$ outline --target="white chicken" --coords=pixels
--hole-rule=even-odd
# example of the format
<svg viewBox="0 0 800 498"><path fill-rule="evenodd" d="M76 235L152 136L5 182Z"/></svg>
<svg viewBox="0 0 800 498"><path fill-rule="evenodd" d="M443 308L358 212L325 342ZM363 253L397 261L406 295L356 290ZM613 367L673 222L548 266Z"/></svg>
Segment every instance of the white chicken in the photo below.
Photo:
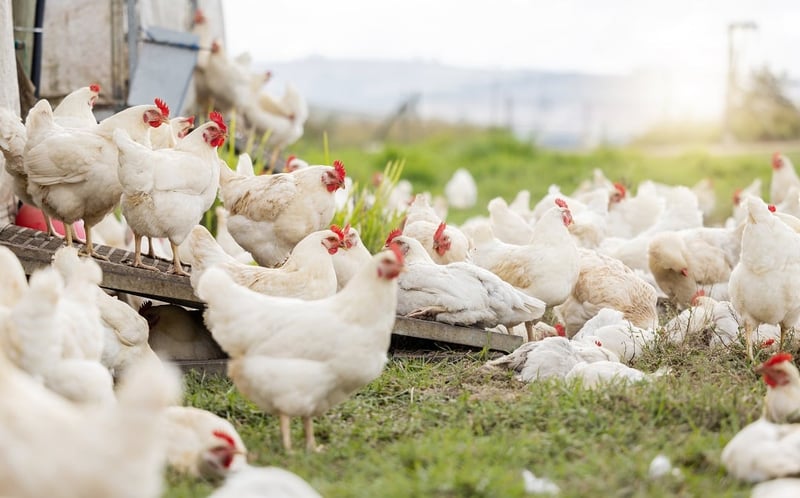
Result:
<svg viewBox="0 0 800 498"><path fill-rule="evenodd" d="M166 451L167 464L177 471L191 476L212 479L224 477L230 473L239 471L246 467L247 449L237 431L229 421L206 410L187 406L172 406L165 409L163 413L167 426Z"/></svg>
<svg viewBox="0 0 800 498"><path fill-rule="evenodd" d="M372 255L364 245L359 232L348 224L343 228L334 225L330 226L333 231L342 234L344 243L342 247L333 256L333 263L337 281L337 291L342 289L353 276L366 264L371 260Z"/></svg>
<svg viewBox="0 0 800 498"><path fill-rule="evenodd" d="M227 128L220 114L212 111L209 116L210 120L190 133L172 149L152 150L130 139L122 128L114 132L114 140L119 148L119 178L123 191L121 198L122 212L134 234L135 253L133 266L157 270L154 266L145 265L141 260L141 236L169 238L173 257L172 273L188 276L181 265L178 247L215 201L219 183L220 167L217 149L226 140Z"/></svg>
<svg viewBox="0 0 800 498"><path fill-rule="evenodd" d="M78 496L116 498L156 498L162 494L165 444L165 428L159 416L163 409L176 401L180 394L180 382L176 371L139 364L117 390L117 404L103 407L77 407L44 389L15 367L0 353L0 397L14 402L0 403L0 457L5 463L0 470L0 495L24 498L48 497L65 498Z"/></svg>
<svg viewBox="0 0 800 498"><path fill-rule="evenodd" d="M305 237L296 245L283 265L277 268L268 268L240 263L223 251L208 231L203 226L199 225L192 229L188 242L194 263L190 280L196 290L203 274L208 268L215 267L223 269L237 284L263 294L311 300L328 297L336 293L337 281L332 256L337 253L344 237L331 230L324 230L313 232Z"/></svg>
<svg viewBox="0 0 800 498"><path fill-rule="evenodd" d="M760 198L749 196L745 201L748 214L742 238L740 259L730 276L729 291L731 302L743 319L748 356L752 358L752 335L755 328L762 323L779 324L781 332L780 348L784 341L785 331L794 326L800 317L800 302L795 298L800 292L800 235L777 217Z"/></svg>
<svg viewBox="0 0 800 498"><path fill-rule="evenodd" d="M566 375L564 379L568 382L579 379L583 388L590 389L595 389L604 385L616 383L634 383L649 380L648 376L643 372L618 361L602 360L590 363L582 361L576 364Z"/></svg>
<svg viewBox="0 0 800 498"><path fill-rule="evenodd" d="M261 266L273 267L282 263L295 245L309 233L327 228L333 218L335 207L334 192L344 185L346 173L344 166L340 161L334 161L334 166L313 166L290 173L283 173L250 177L238 175L226 168L221 168L220 184L224 207L229 211L228 230L237 242L252 255Z"/></svg>
<svg viewBox="0 0 800 498"><path fill-rule="evenodd" d="M731 271L738 262L744 228L744 222L733 228L717 228L703 227L674 231L663 231L652 236L648 248L648 266L660 289L680 308L688 306L692 298L699 289L718 300L728 300L727 289Z"/></svg>
<svg viewBox="0 0 800 498"><path fill-rule="evenodd" d="M770 187L770 202L775 205L780 204L784 201L791 188L800 188L800 180L791 160L785 155L775 152L772 157L772 173Z"/></svg>
<svg viewBox="0 0 800 498"><path fill-rule="evenodd" d="M149 325L146 319L126 303L98 288L96 293L101 322L104 332L104 344L100 361L111 373L116 378L121 378L130 367L144 359L153 360L158 359L149 344Z"/></svg>
<svg viewBox="0 0 800 498"><path fill-rule="evenodd" d="M244 120L247 125L255 129L258 134L269 133L266 144L272 151L268 167L274 169L281 151L298 140L303 135L305 123L309 115L308 105L305 99L294 86L287 84L278 106L268 106L273 112L276 108L285 109L284 113L271 112L265 109L263 105L246 105L241 108ZM263 103L263 95L259 101Z"/></svg>
<svg viewBox="0 0 800 498"><path fill-rule="evenodd" d="M186 117L182 116L178 116L169 120L168 125L163 126L156 128L151 131L151 141L152 149L157 149L172 148L176 146L180 140L186 137L189 133L194 125L195 117L193 116Z"/></svg>
<svg viewBox="0 0 800 498"><path fill-rule="evenodd" d="M763 417L770 422L782 424L800 422L800 373L794 364L791 354L784 352L780 352L775 354L757 368L756 372L761 374L767 387L767 393L764 400Z"/></svg>
<svg viewBox="0 0 800 498"><path fill-rule="evenodd" d="M569 297L578 278L580 269L580 258L577 247L567 228L572 221L571 211L560 198L536 223L534 235L528 245L515 245L503 243L494 238L489 228L478 226L474 236L475 249L472 262L491 271L512 285L545 302L547 306L554 306L562 303Z"/></svg>
<svg viewBox="0 0 800 498"><path fill-rule="evenodd" d="M610 308L603 308L574 335L573 340L587 342L594 342L615 353L621 362L629 364L647 348L655 339L655 334L652 329L637 327L624 318L624 313Z"/></svg>
<svg viewBox="0 0 800 498"><path fill-rule="evenodd" d="M673 343L681 343L687 341L694 343L698 342L712 346L728 345L739 339L739 317L729 301L718 301L709 296L705 296L703 291L698 291L697 295L691 300L691 306L685 309L678 315L669 320L662 328L665 337Z"/></svg>
<svg viewBox="0 0 800 498"><path fill-rule="evenodd" d="M320 494L315 491L308 483L292 472L276 467L255 467L249 466L244 469L228 476L223 485L212 493L208 498L321 498Z"/></svg>
<svg viewBox="0 0 800 498"><path fill-rule="evenodd" d="M435 263L440 264L469 261L472 248L472 242L461 230L456 227L448 225L443 221L436 225L428 221L421 220L404 225L403 232L406 236L414 238L419 241Z"/></svg>
<svg viewBox="0 0 800 498"><path fill-rule="evenodd" d="M406 270L398 278L399 290L397 310L398 314L416 318L431 318L436 321L456 325L490 328L500 324L509 329L523 322L531 322L541 317L545 310L545 303L515 288L488 270L467 262L457 262L437 266L417 240L394 231L387 240L386 244L396 243L404 254Z"/></svg>
<svg viewBox="0 0 800 498"><path fill-rule="evenodd" d="M93 107L100 92L100 86L96 84L92 84L78 89L65 96L57 106L53 110L54 121L60 126L76 128L88 128L98 124L93 112Z"/></svg>
<svg viewBox="0 0 800 498"><path fill-rule="evenodd" d="M24 153L27 137L27 132L20 118L10 109L0 106L0 149L5 160L5 169L12 179L11 185L15 196L26 204L36 206L32 198L27 192L27 175L24 169Z"/></svg>
<svg viewBox="0 0 800 498"><path fill-rule="evenodd" d="M311 419L337 404L379 375L387 361L387 353L396 315L398 286L395 280L403 269L403 255L395 245L391 250L380 252L354 276L340 292L328 298L312 301L262 295L238 285L221 268L210 268L202 275L197 290L197 295L208 304L204 318L215 339L230 356L228 374L241 392L263 410L279 415L283 446L289 451L291 447L289 425L291 416L303 417L307 449L317 450Z"/></svg>
<svg viewBox="0 0 800 498"><path fill-rule="evenodd" d="M762 482L753 487L750 498L794 498L800 495L800 478L781 478Z"/></svg>
<svg viewBox="0 0 800 498"><path fill-rule="evenodd" d="M725 227L728 228L735 226L744 221L746 214L746 210L742 201L748 196L751 195L761 198L762 182L761 178L756 178L746 187L736 189L732 195L732 214L725 222Z"/></svg>
<svg viewBox="0 0 800 498"><path fill-rule="evenodd" d="M157 127L167 122L169 109L161 100L156 99L156 104L131 107L105 119L93 127L76 129L63 128L54 123L48 104L42 111L42 130L35 132L44 135L37 145L27 151L24 160L25 171L28 175L28 191L36 204L52 217L69 225L83 218L86 232L86 254L95 256L91 238L91 228L103 219L119 202L122 190L117 174L119 160L117 147L112 138L115 129L125 129L136 142L149 144L149 129ZM66 245L72 244L71 231L66 230ZM33 131L28 129L29 140Z"/></svg>
<svg viewBox="0 0 800 498"><path fill-rule="evenodd" d="M490 368L502 368L514 371L518 380L528 382L550 378L564 379L574 366L583 361L587 362L604 361L619 361L618 357L612 352L597 344L578 341L572 341L564 337L547 337L539 341L525 343L510 354L485 363Z"/></svg>
<svg viewBox="0 0 800 498"><path fill-rule="evenodd" d="M534 229L522 216L512 210L502 197L496 197L489 201L488 206L489 216L491 228L493 233L496 238L503 242L511 244L522 245L528 244L533 236Z"/></svg>
<svg viewBox="0 0 800 498"><path fill-rule="evenodd" d="M762 417L745 427L728 442L721 453L721 461L729 474L738 479L749 482L757 482L782 477L797 475L800 471L800 424L775 424Z"/></svg>
<svg viewBox="0 0 800 498"><path fill-rule="evenodd" d="M469 171L463 168L460 168L455 171L450 179L444 187L444 191L448 204L454 208L459 209L468 209L476 205L478 192L477 185Z"/></svg>

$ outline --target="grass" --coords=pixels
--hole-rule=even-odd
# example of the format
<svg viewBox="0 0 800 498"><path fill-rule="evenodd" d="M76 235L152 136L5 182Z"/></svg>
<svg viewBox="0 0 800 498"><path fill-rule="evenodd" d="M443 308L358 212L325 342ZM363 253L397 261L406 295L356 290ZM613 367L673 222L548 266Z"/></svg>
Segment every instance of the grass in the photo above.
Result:
<svg viewBox="0 0 800 498"><path fill-rule="evenodd" d="M634 364L647 372L668 365L673 373L650 383L631 386L614 385L595 391L557 381L522 384L508 372L483 370L485 355L477 352L447 352L417 356L398 353L393 355L381 376L348 400L316 420L317 441L326 446L321 454L309 454L302 450L287 455L280 446L277 417L263 414L240 395L225 376L187 374L187 404L208 409L229 419L237 427L250 451L250 463L284 467L303 477L325 497L477 496L482 497L525 497L520 471L525 468L556 481L563 497L596 495L633 497L714 496L748 496L750 487L727 477L719 462L721 449L739 429L759 416L764 388L747 363L741 347L711 351L691 349L686 346L656 345ZM212 484L170 474L167 497L205 496L211 491ZM666 476L654 481L647 478L648 465L657 454L666 454L681 471L681 477ZM293 424L293 439L298 446L303 442L300 422Z"/></svg>
<svg viewBox="0 0 800 498"><path fill-rule="evenodd" d="M396 351L380 377L316 421L317 440L327 447L322 454L285 453L280 444L277 418L263 413L239 394L226 377L193 373L186 376L186 403L225 416L237 427L250 451L251 464L278 466L297 472L325 497L461 497L523 497L522 468L556 481L564 497L598 495L628 497L748 496L750 487L727 477L719 462L721 449L739 429L759 416L764 387L745 360L742 348L709 351L658 344L633 365L650 372L667 365L673 373L643 386L612 386L593 392L555 381L523 385L507 372L489 372L482 369L486 353L460 351L412 356ZM336 138L299 142L291 152L314 164L327 164L339 158L358 184L368 186L372 173L403 164L401 177L412 181L416 191L429 191L438 196L455 168L468 167L479 185L478 207L460 212L451 210L447 220L457 223L484 212L487 201L498 194L510 201L519 189L528 188L535 203L554 182L568 193L598 167L610 178L632 187L645 179L688 186L705 177L713 178L719 206L711 222L721 222L729 214L732 191L761 176L765 190L770 180L769 156L762 153L718 156L701 151L658 157L633 149L600 149L586 153L547 151L517 140L503 130L483 131L467 130L463 136L443 128L414 144L388 144L376 150L337 145ZM214 484L169 473L166 497L208 496ZM348 219L354 225L365 224L378 244L397 220L382 219L378 206L361 218ZM681 471L681 477L667 476L653 482L647 478L648 465L657 454L666 454ZM302 435L299 420L293 426L294 443L301 447ZM236 164L232 147L222 152L229 164Z"/></svg>

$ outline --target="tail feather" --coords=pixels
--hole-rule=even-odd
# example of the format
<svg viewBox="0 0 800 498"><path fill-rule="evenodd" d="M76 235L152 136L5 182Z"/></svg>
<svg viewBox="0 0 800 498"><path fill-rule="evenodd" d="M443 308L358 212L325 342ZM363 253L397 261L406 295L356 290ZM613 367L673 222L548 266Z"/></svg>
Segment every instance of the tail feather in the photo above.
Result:
<svg viewBox="0 0 800 498"><path fill-rule="evenodd" d="M203 272L209 268L218 264L233 263L237 263L237 260L225 252L223 248L219 245L209 231L201 225L198 225L192 229L188 239L189 248L191 252L193 260L191 283L196 288L199 279Z"/></svg>

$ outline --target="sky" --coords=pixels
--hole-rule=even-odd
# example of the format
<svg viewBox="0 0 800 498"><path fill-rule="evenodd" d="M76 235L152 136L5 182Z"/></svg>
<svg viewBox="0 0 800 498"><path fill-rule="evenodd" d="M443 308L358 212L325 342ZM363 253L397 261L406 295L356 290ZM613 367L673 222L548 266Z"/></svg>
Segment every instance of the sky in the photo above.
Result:
<svg viewBox="0 0 800 498"><path fill-rule="evenodd" d="M746 64L767 65L774 70L800 77L800 58L794 54L800 43L800 0L489 0L222 0L228 45L231 53L251 52L256 62L279 62L316 55L333 58L427 60L465 67L504 69L522 68L607 74L628 74L634 71L658 69L681 73L724 73L727 63L727 27L730 22L753 21L758 29L739 32L741 56Z"/></svg>

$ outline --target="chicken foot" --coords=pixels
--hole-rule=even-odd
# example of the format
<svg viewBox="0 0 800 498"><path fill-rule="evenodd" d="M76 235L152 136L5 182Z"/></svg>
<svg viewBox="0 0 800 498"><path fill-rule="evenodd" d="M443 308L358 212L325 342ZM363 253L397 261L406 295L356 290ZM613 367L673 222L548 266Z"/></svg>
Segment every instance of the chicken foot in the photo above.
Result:
<svg viewBox="0 0 800 498"><path fill-rule="evenodd" d="M170 273L185 276L189 276L189 273L183 270L180 259L178 246L171 241L170 240L171 249L173 253L173 267L167 272ZM152 237L150 240L152 241Z"/></svg>
<svg viewBox="0 0 800 498"><path fill-rule="evenodd" d="M84 249L78 253L84 254L90 257L106 261L110 261L108 257L97 253L94 250L91 235L92 226L85 224L85 230L86 240ZM71 233L73 229L70 224L69 228L65 223L65 233ZM72 238L70 235L70 240Z"/></svg>
<svg viewBox="0 0 800 498"><path fill-rule="evenodd" d="M431 319L435 319L436 315L445 311L446 311L446 308L442 306L429 306L427 307L419 308L412 311L406 314L407 317L412 318L419 318L423 319L427 317Z"/></svg>
<svg viewBox="0 0 800 498"><path fill-rule="evenodd" d="M134 234L134 259L132 265L134 267L147 269L155 271L159 271L157 267L150 265L144 264L141 259L141 248L142 236L140 235ZM151 243L153 239L149 239Z"/></svg>

